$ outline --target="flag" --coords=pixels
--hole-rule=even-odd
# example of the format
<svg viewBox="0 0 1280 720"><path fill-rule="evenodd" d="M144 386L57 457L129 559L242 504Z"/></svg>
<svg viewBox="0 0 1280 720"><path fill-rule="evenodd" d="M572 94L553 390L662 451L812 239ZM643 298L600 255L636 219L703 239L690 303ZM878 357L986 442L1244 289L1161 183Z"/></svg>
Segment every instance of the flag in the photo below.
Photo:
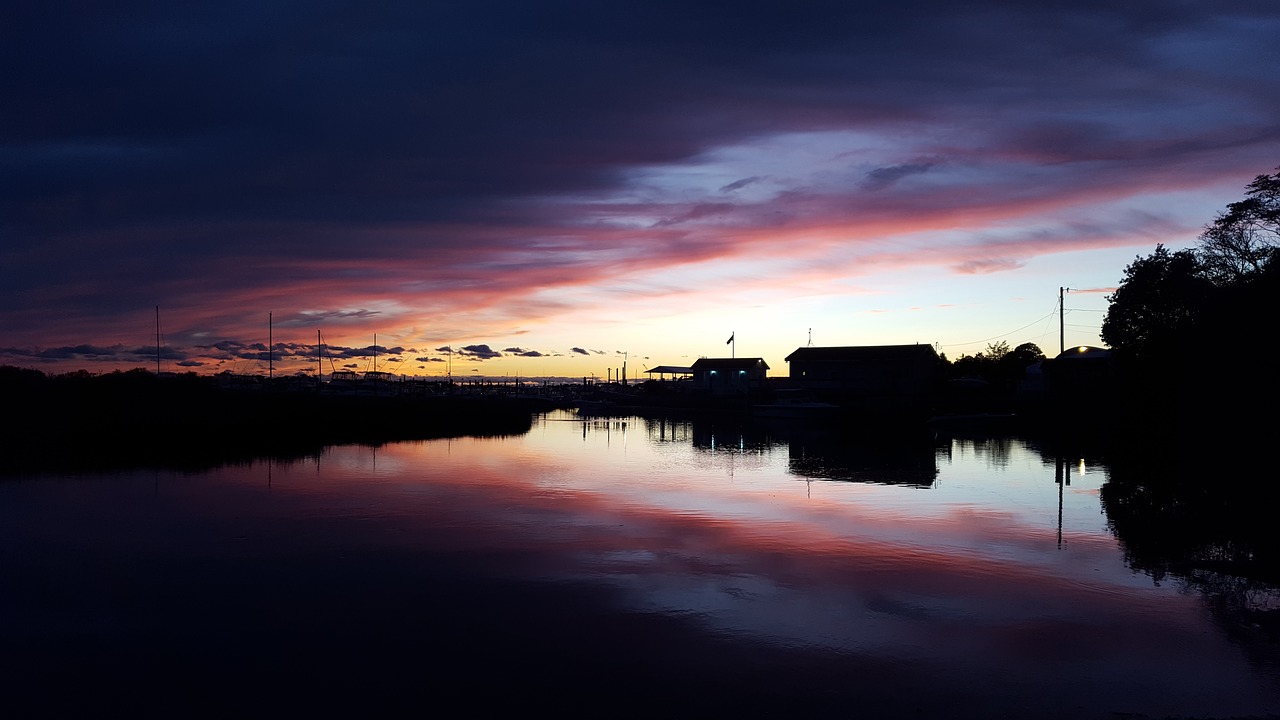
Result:
<svg viewBox="0 0 1280 720"><path fill-rule="evenodd" d="M734 342L734 335L737 333L731 333L731 334L730 338L726 341L726 344L730 344Z"/></svg>

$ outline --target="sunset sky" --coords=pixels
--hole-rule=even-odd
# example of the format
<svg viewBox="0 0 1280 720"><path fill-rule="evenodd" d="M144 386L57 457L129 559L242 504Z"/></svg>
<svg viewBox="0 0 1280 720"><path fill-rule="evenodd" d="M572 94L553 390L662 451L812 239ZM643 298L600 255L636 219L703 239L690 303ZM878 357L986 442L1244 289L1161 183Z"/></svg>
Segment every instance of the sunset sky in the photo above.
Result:
<svg viewBox="0 0 1280 720"><path fill-rule="evenodd" d="M1096 344L1106 301L1128 262L1161 244L1184 248L1253 177L1280 167L1280 4L1273 0L965 2L404 2L5 3L0 20L0 363L53 371L154 367L158 305L165 370L265 372L269 314L273 317L276 372L313 368L318 330L335 368L369 369L376 333L380 370L421 374L461 376L604 376L627 356L631 378L656 365L688 365L701 356L761 356L779 376L792 349L813 345L933 343L951 359L1000 340L1058 349L1057 288L1067 286L1066 344Z"/></svg>

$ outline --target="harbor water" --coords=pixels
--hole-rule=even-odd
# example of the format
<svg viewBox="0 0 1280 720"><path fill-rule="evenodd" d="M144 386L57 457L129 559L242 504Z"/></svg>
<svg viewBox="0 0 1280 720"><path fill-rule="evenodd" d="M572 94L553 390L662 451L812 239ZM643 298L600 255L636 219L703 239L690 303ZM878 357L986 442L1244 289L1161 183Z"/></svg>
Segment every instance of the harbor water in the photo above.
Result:
<svg viewBox="0 0 1280 720"><path fill-rule="evenodd" d="M18 476L0 480L0 684L11 718L73 713L146 715L387 714L552 710L562 715L804 714L846 717L1246 717L1280 713L1274 641L1248 619L1275 606L1273 590L1252 582L1240 601L1228 604L1204 576L1157 571L1143 563L1103 498L1112 473L1105 463L1019 439L918 436L892 441L827 429L751 426L725 421L582 416L562 411L539 417L523 435L329 447L317 456L256 461L198 471L143 470Z"/></svg>

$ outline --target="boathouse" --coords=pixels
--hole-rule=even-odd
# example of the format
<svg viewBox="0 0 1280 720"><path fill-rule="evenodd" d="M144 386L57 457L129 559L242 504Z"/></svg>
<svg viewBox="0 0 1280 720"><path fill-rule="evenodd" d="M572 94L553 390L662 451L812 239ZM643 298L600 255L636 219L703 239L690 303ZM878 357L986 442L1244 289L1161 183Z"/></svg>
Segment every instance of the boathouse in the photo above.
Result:
<svg viewBox="0 0 1280 720"><path fill-rule="evenodd" d="M701 358L691 365L693 389L719 396L732 395L745 395L763 388L767 376L768 366L763 358Z"/></svg>
<svg viewBox="0 0 1280 720"><path fill-rule="evenodd" d="M789 377L792 386L827 395L834 394L851 398L878 399L889 401L917 401L925 399L937 386L942 374L942 361L932 346L927 344L903 345L823 347L801 347L785 358L789 365Z"/></svg>

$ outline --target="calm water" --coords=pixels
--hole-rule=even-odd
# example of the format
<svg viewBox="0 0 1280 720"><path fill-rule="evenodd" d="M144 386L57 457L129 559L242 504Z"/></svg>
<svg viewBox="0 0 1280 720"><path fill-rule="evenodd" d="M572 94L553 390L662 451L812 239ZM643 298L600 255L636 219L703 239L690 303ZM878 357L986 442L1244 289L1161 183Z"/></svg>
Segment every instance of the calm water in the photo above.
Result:
<svg viewBox="0 0 1280 720"><path fill-rule="evenodd" d="M1108 469L1078 458L1047 458L1020 441L922 440L889 444L782 429L744 433L733 427L634 418L582 419L564 412L538 420L527 436L333 448L316 458L288 463L266 462L191 475L150 471L96 476L21 478L0 482L0 701L29 712L417 714L463 703L468 713L552 706L563 714L808 713L866 717L985 717L1244 716L1280 712L1280 682L1188 584L1131 571L1099 501Z"/></svg>

